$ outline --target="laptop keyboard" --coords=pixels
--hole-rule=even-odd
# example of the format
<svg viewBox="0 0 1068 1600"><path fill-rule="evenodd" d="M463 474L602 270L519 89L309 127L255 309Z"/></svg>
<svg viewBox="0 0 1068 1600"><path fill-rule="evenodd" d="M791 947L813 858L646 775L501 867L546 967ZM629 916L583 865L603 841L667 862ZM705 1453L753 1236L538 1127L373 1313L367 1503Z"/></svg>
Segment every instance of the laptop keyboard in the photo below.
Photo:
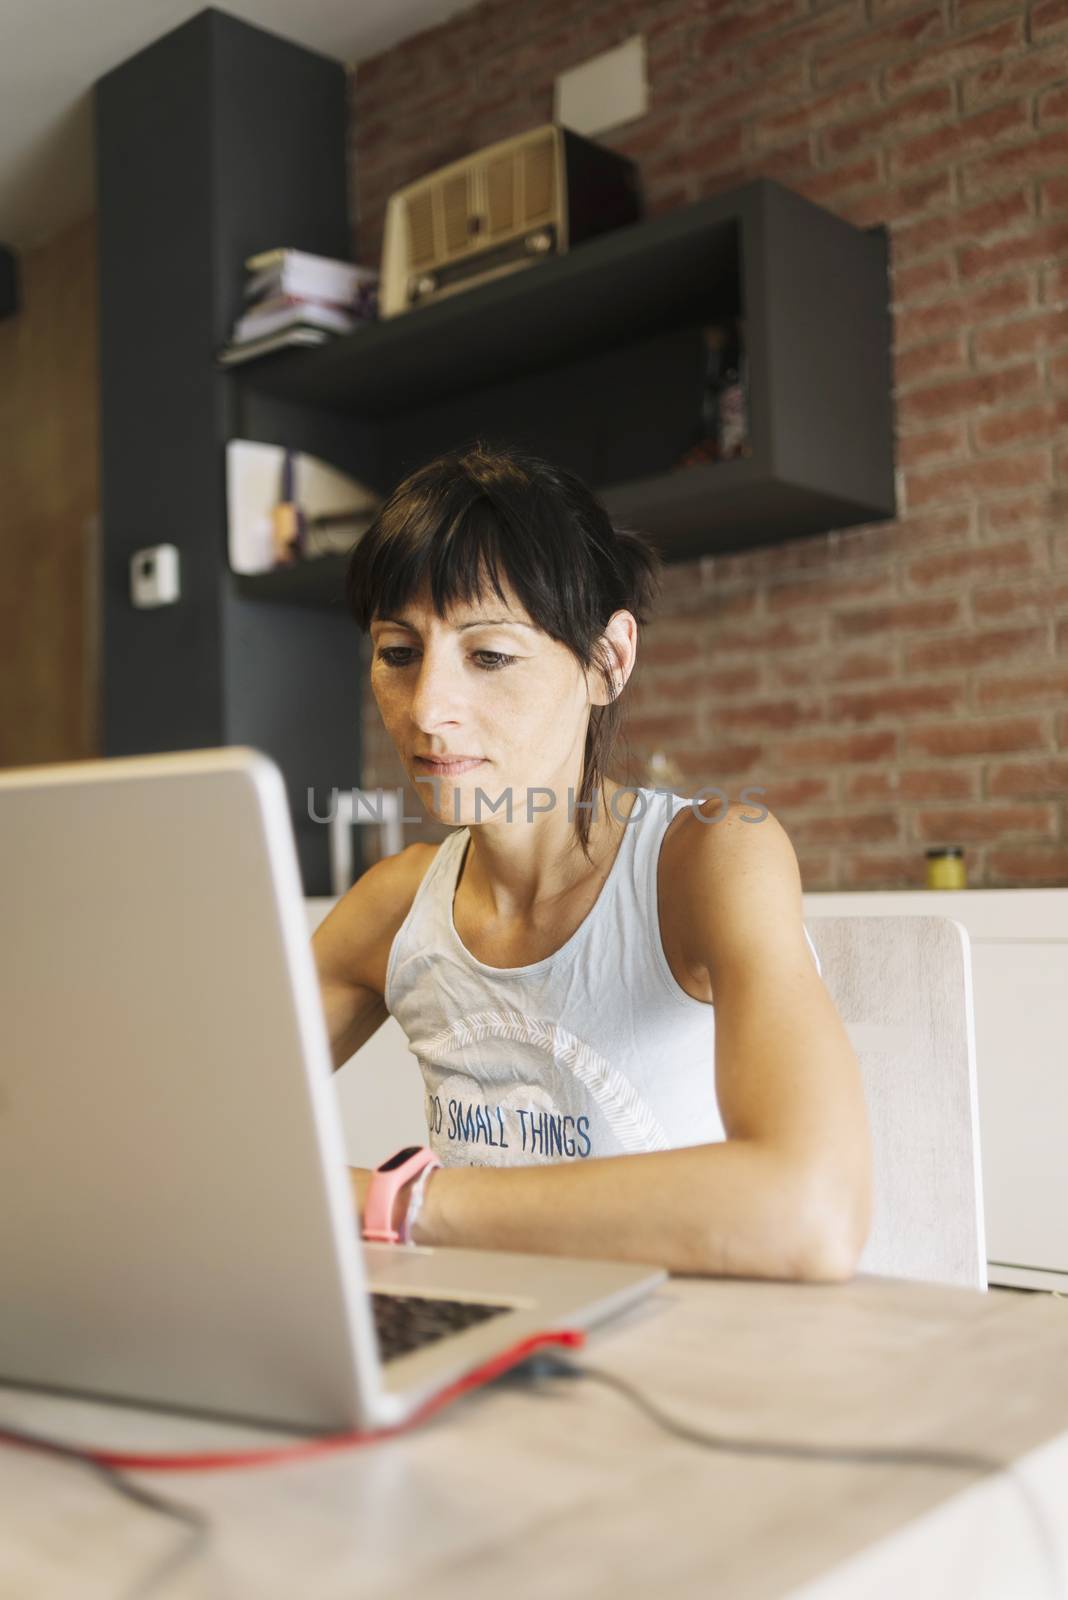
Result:
<svg viewBox="0 0 1068 1600"><path fill-rule="evenodd" d="M371 1296L374 1320L382 1359L386 1361L412 1352L449 1335L511 1310L512 1306L374 1291Z"/></svg>

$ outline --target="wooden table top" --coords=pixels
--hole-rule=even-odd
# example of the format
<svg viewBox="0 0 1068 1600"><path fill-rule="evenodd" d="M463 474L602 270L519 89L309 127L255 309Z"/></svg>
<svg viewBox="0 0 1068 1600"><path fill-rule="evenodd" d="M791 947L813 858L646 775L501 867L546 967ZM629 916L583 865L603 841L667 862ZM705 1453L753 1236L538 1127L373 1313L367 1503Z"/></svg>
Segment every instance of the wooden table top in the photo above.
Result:
<svg viewBox="0 0 1068 1600"><path fill-rule="evenodd" d="M689 1425L744 1439L977 1451L1017 1465L991 1478L928 1467L785 1459L711 1451L664 1432L621 1395L596 1381L505 1379L459 1400L408 1435L305 1462L232 1471L135 1474L137 1482L206 1511L213 1525L208 1548L160 1589L161 1600L332 1600L410 1595L425 1581L439 1600L660 1596L804 1597L918 1597L1053 1596L1056 1561L1068 1572L1068 1302L1051 1296L970 1291L864 1276L842 1286L672 1278L651 1298L593 1333L574 1358L623 1377ZM0 1447L0 1595L5 1600L111 1600L127 1594L182 1537L179 1527L122 1499L85 1468L34 1452ZM174 1452L268 1445L285 1437L238 1425L0 1387L0 1421L74 1443Z"/></svg>

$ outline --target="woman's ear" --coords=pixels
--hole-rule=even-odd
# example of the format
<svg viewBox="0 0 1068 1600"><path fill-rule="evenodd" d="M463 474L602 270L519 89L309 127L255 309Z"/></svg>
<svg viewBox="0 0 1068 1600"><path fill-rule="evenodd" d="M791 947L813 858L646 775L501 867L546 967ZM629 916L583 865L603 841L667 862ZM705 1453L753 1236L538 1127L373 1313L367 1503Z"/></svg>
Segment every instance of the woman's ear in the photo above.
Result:
<svg viewBox="0 0 1068 1600"><path fill-rule="evenodd" d="M625 610L618 610L610 619L603 636L604 645L612 668L612 699L618 698L627 682L636 662L637 648L637 623L632 613Z"/></svg>

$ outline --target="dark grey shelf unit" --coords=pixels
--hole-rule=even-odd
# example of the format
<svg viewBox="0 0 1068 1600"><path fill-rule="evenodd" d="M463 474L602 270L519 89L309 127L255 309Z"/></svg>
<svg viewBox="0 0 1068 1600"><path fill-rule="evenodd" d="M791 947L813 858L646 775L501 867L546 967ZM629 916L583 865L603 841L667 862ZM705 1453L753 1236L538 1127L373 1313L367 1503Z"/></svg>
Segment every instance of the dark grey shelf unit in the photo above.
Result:
<svg viewBox="0 0 1068 1600"><path fill-rule="evenodd" d="M285 776L305 892L330 893L328 830L309 816L308 788L322 813L330 789L360 785L360 636L351 619L252 600L240 590L228 561L225 450L229 438L246 437L318 453L358 477L377 453L377 438L357 423L260 395L241 405L214 357L241 307L245 256L283 242L326 255L344 256L350 247L345 150L347 107L345 66L209 7L101 77L94 93L100 322L102 524L102 754L109 756L238 744L252 745L274 758ZM135 548L172 541L181 553L182 594L178 604L142 612L130 604L128 567Z"/></svg>
<svg viewBox="0 0 1068 1600"><path fill-rule="evenodd" d="M343 582L348 556L329 554L289 567L282 567L262 573L234 575L235 586L240 593L252 598L299 606L344 608Z"/></svg>
<svg viewBox="0 0 1068 1600"><path fill-rule="evenodd" d="M777 542L895 516L889 296L885 229L860 230L771 180L760 179L712 199L615 231L562 256L311 350L281 352L236 371L232 379L244 396L273 396L359 420L379 435L373 475L382 488L427 457L477 435L515 439L585 473L618 520L648 533L669 561ZM742 459L680 469L674 465L692 439L703 367L701 325L738 312L745 316L752 453ZM344 560L324 557L312 570L277 571L240 580L246 594L306 604L337 602Z"/></svg>
<svg viewBox="0 0 1068 1600"><path fill-rule="evenodd" d="M282 351L246 366L238 377L252 389L352 414L385 418L407 412L415 399L420 406L507 378L553 367L701 315L710 300L733 307L738 300L739 211L714 201L660 218L614 230L565 254L394 318L373 324L312 350ZM742 209L755 197L749 186L738 194Z"/></svg>

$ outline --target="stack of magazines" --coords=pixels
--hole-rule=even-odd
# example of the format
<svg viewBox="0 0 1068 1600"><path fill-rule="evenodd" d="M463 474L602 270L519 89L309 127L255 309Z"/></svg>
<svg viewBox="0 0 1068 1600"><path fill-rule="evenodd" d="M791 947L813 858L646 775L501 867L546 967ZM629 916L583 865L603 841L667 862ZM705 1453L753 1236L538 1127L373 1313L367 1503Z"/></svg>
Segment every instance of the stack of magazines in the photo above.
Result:
<svg viewBox="0 0 1068 1600"><path fill-rule="evenodd" d="M246 310L236 321L229 345L219 355L223 364L234 364L292 344L320 344L377 319L377 273L372 269L288 248L279 248L249 257L244 264L249 275L245 287Z"/></svg>

